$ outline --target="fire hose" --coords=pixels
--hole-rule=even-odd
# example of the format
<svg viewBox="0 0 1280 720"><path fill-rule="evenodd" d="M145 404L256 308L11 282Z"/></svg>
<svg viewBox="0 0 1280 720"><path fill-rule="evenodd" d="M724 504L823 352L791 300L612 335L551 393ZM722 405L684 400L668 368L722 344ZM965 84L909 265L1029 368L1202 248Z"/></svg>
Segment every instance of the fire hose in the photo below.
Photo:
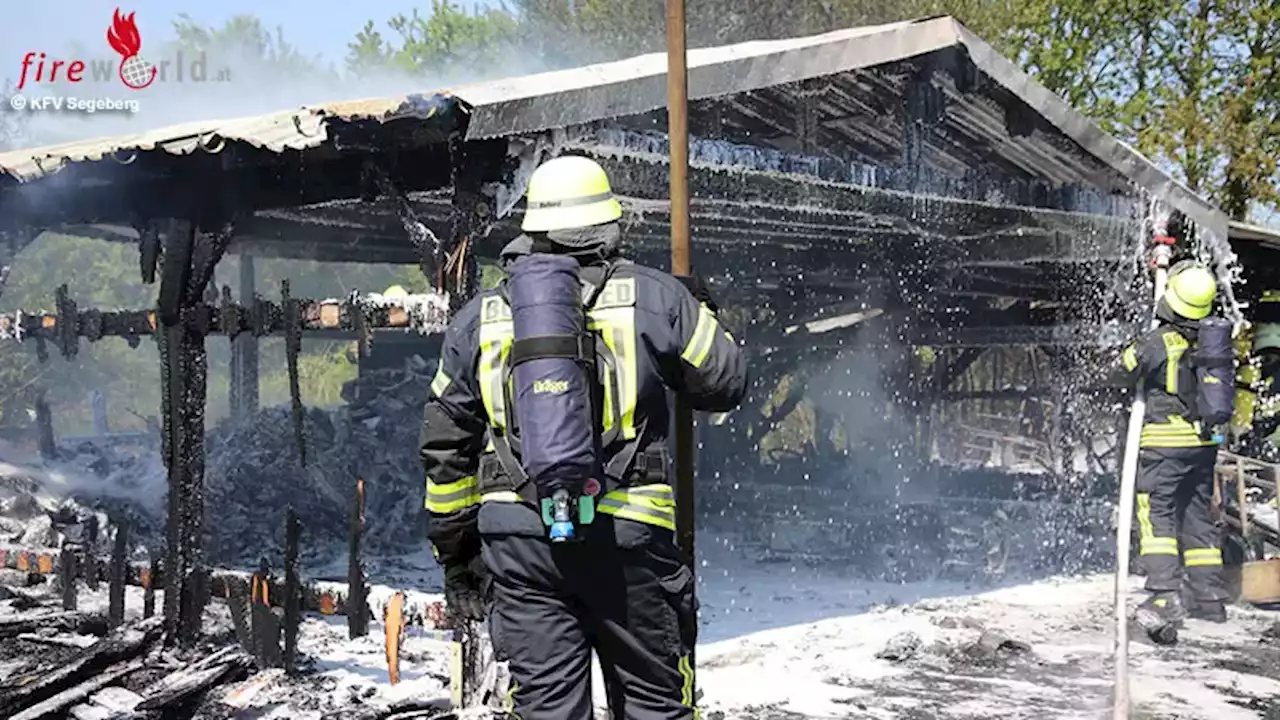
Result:
<svg viewBox="0 0 1280 720"><path fill-rule="evenodd" d="M1116 537L1116 566L1114 593L1115 631L1113 652L1114 664L1114 693L1113 720L1128 720L1130 708L1128 654L1128 624L1127 591L1131 550L1131 538L1135 499L1139 449L1146 405L1141 378L1135 388L1135 396L1128 422L1122 469ZM1153 246L1154 287L1153 308L1164 293L1174 240L1167 235L1163 227L1158 224L1151 242ZM1150 320L1150 327L1155 327L1156 321L1154 317Z"/></svg>

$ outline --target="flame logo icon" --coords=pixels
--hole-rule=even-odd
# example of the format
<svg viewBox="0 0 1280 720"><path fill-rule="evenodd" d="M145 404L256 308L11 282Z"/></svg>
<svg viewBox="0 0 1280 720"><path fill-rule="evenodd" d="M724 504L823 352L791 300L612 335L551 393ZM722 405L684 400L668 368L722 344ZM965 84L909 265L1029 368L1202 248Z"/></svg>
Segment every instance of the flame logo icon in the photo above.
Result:
<svg viewBox="0 0 1280 720"><path fill-rule="evenodd" d="M113 16L112 25L108 28L106 37L111 47L123 57L117 71L120 79L127 87L137 90L145 88L153 83L157 74L157 69L140 56L141 38L134 19L135 13L123 15L117 7Z"/></svg>

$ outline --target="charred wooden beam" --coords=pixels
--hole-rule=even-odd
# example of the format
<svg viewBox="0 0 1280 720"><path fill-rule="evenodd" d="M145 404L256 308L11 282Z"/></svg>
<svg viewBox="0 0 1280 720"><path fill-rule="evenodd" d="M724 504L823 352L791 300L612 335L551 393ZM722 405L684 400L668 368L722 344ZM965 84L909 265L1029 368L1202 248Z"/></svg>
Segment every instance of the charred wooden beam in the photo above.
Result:
<svg viewBox="0 0 1280 720"><path fill-rule="evenodd" d="M59 564L58 575L61 588L62 604L63 609L67 611L73 611L77 609L77 557L72 545L64 545L61 557L65 560Z"/></svg>
<svg viewBox="0 0 1280 720"><path fill-rule="evenodd" d="M93 591L97 591L99 587L100 575L100 569L97 555L91 549L97 547L100 530L99 516L95 513L88 516L85 525L85 541L86 551L83 558L83 565L81 573L85 580L88 588Z"/></svg>
<svg viewBox="0 0 1280 720"><path fill-rule="evenodd" d="M0 638L12 638L26 633L49 630L75 632L79 634L102 635L108 634L105 618L99 615L80 612L56 612L29 613L0 619Z"/></svg>
<svg viewBox="0 0 1280 720"><path fill-rule="evenodd" d="M222 596L227 604L234 632L239 643L245 652L257 657L257 652L255 648L255 638L252 627L251 616L253 611L251 595L250 582L256 586L257 578L252 576L248 583L241 577L227 577L222 584Z"/></svg>
<svg viewBox="0 0 1280 720"><path fill-rule="evenodd" d="M160 321L150 326L155 332L161 361L162 397L162 442L168 477L165 568L171 576L171 589L164 596L164 625L169 642L176 641L180 632L182 606L180 589L187 565L183 544L185 540L185 498L189 488L188 440L185 436L187 425L183 420L183 399L188 386L185 361L200 353L189 346L191 342L182 323L183 297L189 276L195 233L194 224L187 233L175 220L164 235L158 307L154 315ZM66 322L64 317L63 327L79 327Z"/></svg>
<svg viewBox="0 0 1280 720"><path fill-rule="evenodd" d="M155 610L155 580L158 576L159 568L159 561L157 556L151 556L149 567L142 568L139 574L139 583L144 589L144 602L143 615L144 619L153 617Z"/></svg>
<svg viewBox="0 0 1280 720"><path fill-rule="evenodd" d="M41 457L48 461L57 458L57 450L52 421L52 414L44 392L40 391L36 394L35 405L36 422L38 433L38 440Z"/></svg>
<svg viewBox="0 0 1280 720"><path fill-rule="evenodd" d="M86 680L30 707L15 715L11 716L8 720L42 720L65 716L66 712L99 690L115 683L134 672L142 669L146 663L141 659L133 659L104 669Z"/></svg>
<svg viewBox="0 0 1280 720"><path fill-rule="evenodd" d="M365 576L361 549L364 524L364 483L362 479L357 479L354 501L351 510L349 532L349 561L348 566L349 610L347 614L348 619L349 637L353 639L368 634L368 613L366 598Z"/></svg>
<svg viewBox="0 0 1280 720"><path fill-rule="evenodd" d="M307 457L305 439L303 414L304 410L300 392L300 380L298 364L301 347L301 322L299 308L295 300L291 298L289 281L285 278L281 283L281 307L284 315L286 360L290 397L291 416L294 429L295 447L300 465L305 467Z"/></svg>
<svg viewBox="0 0 1280 720"><path fill-rule="evenodd" d="M422 273L430 280L435 280L442 265L444 247L438 236L420 219L416 210L409 200L405 190L391 175L387 168L373 158L368 158L363 167L364 177L374 185L381 194L389 200L399 219L409 240L419 254L419 262ZM449 153L452 159L452 145Z"/></svg>
<svg viewBox="0 0 1280 720"><path fill-rule="evenodd" d="M298 559L301 528L296 512L293 507L289 507L286 514L284 567L285 573L285 581L282 601L284 612L284 659L283 666L287 673L294 674L296 670L298 633L301 619L301 582L298 570Z"/></svg>
<svg viewBox="0 0 1280 720"><path fill-rule="evenodd" d="M143 712L153 712L176 707L209 689L225 682L233 682L242 678L254 663L247 655L232 648L227 648L164 677L141 693L143 699L135 710Z"/></svg>
<svg viewBox="0 0 1280 720"><path fill-rule="evenodd" d="M129 660L140 655L154 644L162 636L163 624L156 618L135 624L122 626L56 669L42 668L31 674L11 678L0 685L0 715L11 717L74 686L114 664Z"/></svg>
<svg viewBox="0 0 1280 720"><path fill-rule="evenodd" d="M108 620L109 624L113 629L124 623L125 601L125 592L127 572L127 552L128 546L129 524L127 520L122 519L117 521L111 561Z"/></svg>
<svg viewBox="0 0 1280 720"><path fill-rule="evenodd" d="M482 193L483 183L497 171L490 143L470 143L456 138L450 144L452 191L448 240L442 249L445 260L435 287L450 294L452 310L460 309L479 288L475 247L477 239L485 233L494 213L489 198Z"/></svg>
<svg viewBox="0 0 1280 720"><path fill-rule="evenodd" d="M302 330L356 330L360 322L371 328L395 328L430 333L440 333L447 322L447 303L443 297L432 294L388 297L376 293L347 300L295 300ZM60 317L56 314L0 314L0 340L54 339L59 327L74 327L76 335L82 337L138 337L161 333L159 313L153 309L98 313L91 321L86 312ZM202 336L215 333L234 337L243 333L259 336L284 334L287 329L287 314L280 304L259 300L249 306L230 303L220 307L200 302L189 307L178 322L190 333Z"/></svg>
<svg viewBox="0 0 1280 720"><path fill-rule="evenodd" d="M250 623L254 655L261 669L281 667L280 628L278 618L272 610L271 599L273 582L267 562L263 557L258 572L251 577Z"/></svg>

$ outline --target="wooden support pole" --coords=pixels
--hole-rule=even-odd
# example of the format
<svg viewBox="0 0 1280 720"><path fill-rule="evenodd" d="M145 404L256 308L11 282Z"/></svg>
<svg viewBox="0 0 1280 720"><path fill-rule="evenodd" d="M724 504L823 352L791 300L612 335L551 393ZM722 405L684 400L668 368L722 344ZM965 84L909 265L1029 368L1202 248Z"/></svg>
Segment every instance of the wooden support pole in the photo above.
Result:
<svg viewBox="0 0 1280 720"><path fill-rule="evenodd" d="M667 0L668 90L668 133L670 154L669 171L671 214L671 252L672 274L679 276L689 276L692 272L690 252L690 230L688 184L687 72L685 40L685 10L683 0ZM677 504L676 511L677 539L691 564L694 552L693 491L693 417L691 407L677 397L675 422L676 456L676 482Z"/></svg>
<svg viewBox="0 0 1280 720"><path fill-rule="evenodd" d="M269 567L266 559L262 557L259 570L252 578L253 588L251 594L251 620L255 651L260 668L281 668L282 662L280 643L280 624L272 609L270 597L272 583Z"/></svg>
<svg viewBox="0 0 1280 720"><path fill-rule="evenodd" d="M149 568L143 573L142 582L144 590L144 602L143 615L144 619L149 619L155 614L155 583L159 573L159 559L154 554L151 558Z"/></svg>
<svg viewBox="0 0 1280 720"><path fill-rule="evenodd" d="M112 554L109 592L108 625L112 628L120 626L124 622L125 599L125 591L127 575L127 553L129 529L129 525L127 520L122 519L117 522Z"/></svg>
<svg viewBox="0 0 1280 720"><path fill-rule="evenodd" d="M284 613L284 668L288 674L294 674L296 670L297 642L301 617L301 583L298 571L298 558L301 527L295 509L291 506L287 509L285 533L286 541L284 564L285 568L284 597L282 601Z"/></svg>
<svg viewBox="0 0 1280 720"><path fill-rule="evenodd" d="M50 406L49 406L44 392L40 391L37 395L34 403L38 436L38 443L41 456L46 460L54 460L57 456L57 451Z"/></svg>
<svg viewBox="0 0 1280 720"><path fill-rule="evenodd" d="M688 276L692 274L690 243L690 203L688 183L688 108L685 0L666 0L666 23L668 66L667 83L667 104L671 245L671 264L673 276ZM674 408L676 523L677 542L683 552L690 571L696 573L695 548L695 497L694 493L695 449L694 422L692 406L677 394ZM691 703L697 703L693 672L688 678ZM690 646L688 662L694 668L694 648Z"/></svg>
<svg viewBox="0 0 1280 720"><path fill-rule="evenodd" d="M258 411L259 397L259 341L256 335L249 333L241 333L232 339L232 405L235 419L241 419L252 416ZM239 257L239 283L238 302L243 307L253 307L256 294L256 272L254 256L242 253Z"/></svg>
<svg viewBox="0 0 1280 720"><path fill-rule="evenodd" d="M84 578L89 589L96 592L99 587L99 576L100 572L98 564L97 550L100 530L98 514L90 514L85 524L85 534L84 538L86 547L81 574Z"/></svg>
<svg viewBox="0 0 1280 720"><path fill-rule="evenodd" d="M348 604L348 616L349 637L353 639L368 634L368 624L367 593L361 554L361 544L364 521L364 484L362 479L358 479L351 513L349 531L349 557L348 580L349 593Z"/></svg>
<svg viewBox="0 0 1280 720"><path fill-rule="evenodd" d="M67 611L75 611L77 607L77 574L78 566L76 553L72 545L64 544L59 566L59 578L62 594L62 608Z"/></svg>

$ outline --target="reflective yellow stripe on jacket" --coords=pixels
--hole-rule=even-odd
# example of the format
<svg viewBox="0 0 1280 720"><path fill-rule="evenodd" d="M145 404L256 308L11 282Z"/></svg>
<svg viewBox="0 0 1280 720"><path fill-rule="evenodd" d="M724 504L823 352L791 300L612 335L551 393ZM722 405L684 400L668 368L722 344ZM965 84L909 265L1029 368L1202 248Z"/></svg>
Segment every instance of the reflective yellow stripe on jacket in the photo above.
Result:
<svg viewBox="0 0 1280 720"><path fill-rule="evenodd" d="M653 525L670 530L675 530L675 505L673 489L667 484L651 484L617 489L605 494L597 503L597 512L629 520ZM483 494L482 498L483 502L521 502L520 497L513 491L498 491Z"/></svg>
<svg viewBox="0 0 1280 720"><path fill-rule="evenodd" d="M426 496L425 507L430 513L445 514L456 512L481 503L481 499L477 478L473 476L468 476L454 482L448 483L437 483L428 477L426 483Z"/></svg>
<svg viewBox="0 0 1280 720"><path fill-rule="evenodd" d="M1216 444L1211 440L1201 439L1199 424L1194 424L1179 416L1170 416L1167 423L1149 422L1143 425L1140 441L1140 448L1178 448L1210 446Z"/></svg>

